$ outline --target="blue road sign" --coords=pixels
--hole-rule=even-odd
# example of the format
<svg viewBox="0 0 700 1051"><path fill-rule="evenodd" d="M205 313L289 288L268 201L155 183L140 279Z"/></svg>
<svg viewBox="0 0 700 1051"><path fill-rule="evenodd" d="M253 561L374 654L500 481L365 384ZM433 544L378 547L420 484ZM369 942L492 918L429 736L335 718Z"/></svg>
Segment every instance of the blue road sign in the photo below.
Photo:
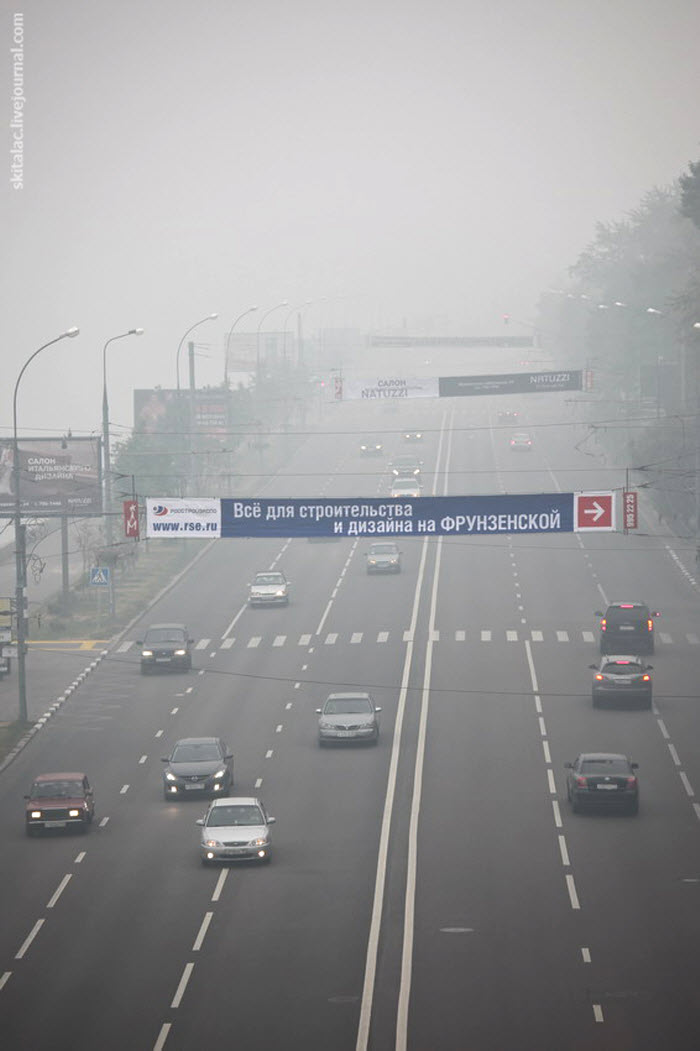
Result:
<svg viewBox="0 0 700 1051"><path fill-rule="evenodd" d="M90 567L90 577L89 581L90 585L101 587L109 587L111 580L111 571L110 567Z"/></svg>

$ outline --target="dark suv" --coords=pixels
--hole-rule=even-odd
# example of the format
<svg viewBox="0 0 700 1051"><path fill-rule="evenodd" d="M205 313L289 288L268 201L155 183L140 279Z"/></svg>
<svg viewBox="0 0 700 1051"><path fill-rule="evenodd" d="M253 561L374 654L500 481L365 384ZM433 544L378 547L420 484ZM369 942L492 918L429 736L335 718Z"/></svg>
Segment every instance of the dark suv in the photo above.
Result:
<svg viewBox="0 0 700 1051"><path fill-rule="evenodd" d="M658 611L650 611L648 606L641 602L618 602L610 604L605 612L596 611L595 615L601 618L600 625L600 654L636 654L643 653L652 654L654 650L654 618L660 615Z"/></svg>

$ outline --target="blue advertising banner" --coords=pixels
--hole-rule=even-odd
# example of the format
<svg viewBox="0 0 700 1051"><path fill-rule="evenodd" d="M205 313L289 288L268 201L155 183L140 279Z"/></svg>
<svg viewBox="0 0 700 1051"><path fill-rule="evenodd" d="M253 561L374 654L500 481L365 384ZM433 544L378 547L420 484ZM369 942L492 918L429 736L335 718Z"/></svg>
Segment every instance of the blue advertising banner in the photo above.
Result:
<svg viewBox="0 0 700 1051"><path fill-rule="evenodd" d="M572 532L574 528L574 493L569 493L405 498L381 498L231 499L221 499L220 537L342 537L449 536Z"/></svg>

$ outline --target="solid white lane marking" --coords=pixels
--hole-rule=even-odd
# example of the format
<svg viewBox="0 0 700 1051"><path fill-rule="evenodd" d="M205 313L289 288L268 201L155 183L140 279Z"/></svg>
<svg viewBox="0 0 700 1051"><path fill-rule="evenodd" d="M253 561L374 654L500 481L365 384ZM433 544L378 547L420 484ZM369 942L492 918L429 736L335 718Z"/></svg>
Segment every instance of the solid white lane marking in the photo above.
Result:
<svg viewBox="0 0 700 1051"><path fill-rule="evenodd" d="M581 950L583 961L585 963L591 963L591 957L590 950L586 947L582 947Z"/></svg>
<svg viewBox="0 0 700 1051"><path fill-rule="evenodd" d="M248 608L247 603L244 603L226 629L221 639L226 639L239 619L246 610Z"/></svg>
<svg viewBox="0 0 700 1051"><path fill-rule="evenodd" d="M285 709L288 710L292 708L292 702L290 701L285 705ZM297 685L299 684L295 684L295 686Z"/></svg>
<svg viewBox="0 0 700 1051"><path fill-rule="evenodd" d="M566 874L566 882L570 900L571 908L575 910L580 910L580 904L576 890L573 874Z"/></svg>
<svg viewBox="0 0 700 1051"><path fill-rule="evenodd" d="M107 824L109 821L109 816L104 816L99 823L99 828L104 828Z"/></svg>
<svg viewBox="0 0 700 1051"><path fill-rule="evenodd" d="M311 640L311 634L302 634L299 639L298 646L308 646Z"/></svg>
<svg viewBox="0 0 700 1051"><path fill-rule="evenodd" d="M278 647L283 646L286 641L287 635L279 635L275 637L273 643L273 647Z"/></svg>
<svg viewBox="0 0 700 1051"><path fill-rule="evenodd" d="M295 682L294 685L294 689L299 689L301 685L301 683L299 682Z"/></svg>
<svg viewBox="0 0 700 1051"><path fill-rule="evenodd" d="M265 755L266 760L267 759L271 758L273 754L273 750L272 749L268 749Z"/></svg>
<svg viewBox="0 0 700 1051"><path fill-rule="evenodd" d="M536 642L543 642L543 632L540 630L531 630L531 641Z"/></svg>
<svg viewBox="0 0 700 1051"><path fill-rule="evenodd" d="M681 762L675 747L672 743L668 743L668 748L671 755L673 761L676 766L680 766Z"/></svg>
<svg viewBox="0 0 700 1051"><path fill-rule="evenodd" d="M377 638L377 643L382 644L387 642L389 636L389 632L383 631L378 633Z"/></svg>
<svg viewBox="0 0 700 1051"><path fill-rule="evenodd" d="M116 653L123 653L127 651L133 644L133 640L129 640L121 643L121 645L117 648Z"/></svg>
<svg viewBox="0 0 700 1051"><path fill-rule="evenodd" d="M12 972L6 971L0 978L0 991L3 988L11 976Z"/></svg>
<svg viewBox="0 0 700 1051"><path fill-rule="evenodd" d="M315 633L316 635L320 635L324 625L327 617L332 605L332 599L328 603L319 623Z"/></svg>
<svg viewBox="0 0 700 1051"><path fill-rule="evenodd" d="M275 732L280 734L283 728L283 724L278 724L276 727Z"/></svg>
<svg viewBox="0 0 700 1051"><path fill-rule="evenodd" d="M203 638L198 641L195 645L195 650L201 650L207 648L211 641L210 639Z"/></svg>
<svg viewBox="0 0 700 1051"><path fill-rule="evenodd" d="M363 636L363 632L356 632L352 634L350 641L351 644L356 644L361 643Z"/></svg>
<svg viewBox="0 0 700 1051"><path fill-rule="evenodd" d="M37 921L15 956L15 959L22 959L26 953L45 921L43 918Z"/></svg>
<svg viewBox="0 0 700 1051"><path fill-rule="evenodd" d="M602 1006L599 1004L593 1004L594 1019L596 1023L602 1023L604 1020Z"/></svg>
<svg viewBox="0 0 700 1051"><path fill-rule="evenodd" d="M147 755L142 755L139 759L138 761L140 765L144 764L147 761L148 757Z"/></svg>
<svg viewBox="0 0 700 1051"><path fill-rule="evenodd" d="M593 632L589 631L582 631L582 635L583 641L591 643L595 642L595 637Z"/></svg>
<svg viewBox="0 0 700 1051"><path fill-rule="evenodd" d="M303 664L301 670L308 670L308 664Z"/></svg>
<svg viewBox="0 0 700 1051"><path fill-rule="evenodd" d="M687 776L684 771L680 771L679 776L689 797L693 797L695 794Z"/></svg>
<svg viewBox="0 0 700 1051"><path fill-rule="evenodd" d="M456 630L455 635L455 641L465 641L466 636L466 632L463 630Z"/></svg>
<svg viewBox="0 0 700 1051"><path fill-rule="evenodd" d="M491 630L481 630L481 641L490 642L492 638L492 634Z"/></svg>
<svg viewBox="0 0 700 1051"><path fill-rule="evenodd" d="M190 694L193 692L194 688L193 686L189 686L185 691L185 694Z"/></svg>
<svg viewBox="0 0 700 1051"><path fill-rule="evenodd" d="M324 641L324 645L334 645L336 642L338 637L338 633L328 633Z"/></svg>
<svg viewBox="0 0 700 1051"><path fill-rule="evenodd" d="M551 768L548 768L547 771L548 786L551 794L556 795L557 791L553 772Z"/></svg>
<svg viewBox="0 0 700 1051"><path fill-rule="evenodd" d="M221 644L221 648L225 649L229 649L234 645L235 641L235 637L231 636L230 637L224 638Z"/></svg>
<svg viewBox="0 0 700 1051"><path fill-rule="evenodd" d="M670 736L668 732L664 722L659 718L657 722L663 737L667 740L669 740Z"/></svg>
<svg viewBox="0 0 700 1051"><path fill-rule="evenodd" d="M514 630L507 630L506 635L507 641L512 642L518 642L518 632Z"/></svg>
<svg viewBox="0 0 700 1051"><path fill-rule="evenodd" d="M80 851L74 860L75 865L76 864L80 864L82 862L86 855L86 851Z"/></svg>
<svg viewBox="0 0 700 1051"><path fill-rule="evenodd" d="M189 980L195 964L190 962L185 965L184 970L171 1005L171 1008L178 1008L180 1004L186 989Z"/></svg>
<svg viewBox="0 0 700 1051"><path fill-rule="evenodd" d="M120 794L125 794L128 792L129 788L129 784L125 784L121 787L120 792Z"/></svg>
<svg viewBox="0 0 700 1051"><path fill-rule="evenodd" d="M544 719L541 715L538 720L540 732L542 737L546 737L547 733Z"/></svg>
<svg viewBox="0 0 700 1051"><path fill-rule="evenodd" d="M334 599L337 595L338 589L336 586L331 593L331 599Z"/></svg>
<svg viewBox="0 0 700 1051"><path fill-rule="evenodd" d="M560 829L563 825L558 800L553 800L552 803L555 826Z"/></svg>
<svg viewBox="0 0 700 1051"><path fill-rule="evenodd" d="M162 1051L170 1031L172 1024L168 1022L163 1024L153 1048L153 1051Z"/></svg>
<svg viewBox="0 0 700 1051"><path fill-rule="evenodd" d="M671 644L672 640L671 636L667 633L663 632L659 632L658 637L661 642L665 644Z"/></svg>
<svg viewBox="0 0 700 1051"><path fill-rule="evenodd" d="M550 750L548 741L546 739L542 741L545 762L550 765L552 761L551 758Z"/></svg>
<svg viewBox="0 0 700 1051"><path fill-rule="evenodd" d="M256 789L260 788L263 782L263 778L257 778L255 782L255 787Z"/></svg>
<svg viewBox="0 0 700 1051"><path fill-rule="evenodd" d="M229 873L229 869L224 868L220 873L211 898L211 902L218 902L220 898L223 888Z"/></svg>
<svg viewBox="0 0 700 1051"><path fill-rule="evenodd" d="M564 835L559 835L558 840L562 864L566 867L570 867L570 863L566 841Z"/></svg>
<svg viewBox="0 0 700 1051"><path fill-rule="evenodd" d="M161 729L157 731L156 732L154 736L156 739L161 737L163 734L163 730Z"/></svg>
<svg viewBox="0 0 700 1051"><path fill-rule="evenodd" d="M247 645L247 648L257 648L260 644L262 637L258 636L253 636L255 637L251 637Z"/></svg>
<svg viewBox="0 0 700 1051"><path fill-rule="evenodd" d="M199 951L202 945L213 915L213 912L206 912L203 919L200 929L193 944L192 951Z"/></svg>
<svg viewBox="0 0 700 1051"><path fill-rule="evenodd" d="M46 908L53 908L59 899L60 896L72 877L70 873L63 877L58 887L47 904Z"/></svg>

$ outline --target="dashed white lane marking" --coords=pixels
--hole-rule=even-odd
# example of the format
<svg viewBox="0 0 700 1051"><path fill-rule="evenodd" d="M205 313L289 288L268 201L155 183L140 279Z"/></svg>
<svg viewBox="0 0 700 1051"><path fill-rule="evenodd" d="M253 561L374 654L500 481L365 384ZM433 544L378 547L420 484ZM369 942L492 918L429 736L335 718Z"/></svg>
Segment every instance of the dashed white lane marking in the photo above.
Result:
<svg viewBox="0 0 700 1051"><path fill-rule="evenodd" d="M99 827L102 828L106 827L109 821L109 816L104 816L99 823Z"/></svg>
<svg viewBox="0 0 700 1051"><path fill-rule="evenodd" d="M518 642L518 632L514 630L507 630L506 635L507 641L512 642Z"/></svg>
<svg viewBox="0 0 700 1051"><path fill-rule="evenodd" d="M667 633L663 632L659 632L658 637L661 642L665 644L669 644L672 643L672 637Z"/></svg>
<svg viewBox="0 0 700 1051"><path fill-rule="evenodd" d="M283 728L283 724L278 724L276 727L275 732L277 733L281 733Z"/></svg>
<svg viewBox="0 0 700 1051"><path fill-rule="evenodd" d="M336 642L338 637L338 633L328 633L324 641L325 645L334 645Z"/></svg>
<svg viewBox="0 0 700 1051"><path fill-rule="evenodd" d="M595 637L593 632L589 631L582 631L583 641L591 643L595 641Z"/></svg>
<svg viewBox="0 0 700 1051"><path fill-rule="evenodd" d="M538 720L540 732L542 737L546 737L547 735L546 727L544 718L541 715Z"/></svg>
<svg viewBox="0 0 700 1051"><path fill-rule="evenodd" d="M273 750L272 749L268 749L265 755L266 760L267 759L271 758L273 754Z"/></svg>
<svg viewBox="0 0 700 1051"><path fill-rule="evenodd" d="M537 695L535 695L535 708L537 713L541 715L543 710L542 707L541 698Z"/></svg>
<svg viewBox="0 0 700 1051"><path fill-rule="evenodd" d="M153 1051L162 1051L170 1031L172 1024L168 1022L163 1024L153 1048Z"/></svg>
<svg viewBox="0 0 700 1051"><path fill-rule="evenodd" d="M582 958L584 963L591 963L591 957L590 950L586 947L581 947Z"/></svg>
<svg viewBox="0 0 700 1051"><path fill-rule="evenodd" d="M308 646L311 640L311 634L302 634L299 639L298 646Z"/></svg>
<svg viewBox="0 0 700 1051"><path fill-rule="evenodd" d="M11 976L12 972L6 971L0 978L0 991L3 988Z"/></svg>
<svg viewBox="0 0 700 1051"><path fill-rule="evenodd" d="M697 645L700 644L700 640L697 635L689 632L686 636L688 642L693 645Z"/></svg>
<svg viewBox="0 0 700 1051"><path fill-rule="evenodd" d="M551 759L551 755L548 740L543 740L542 742L545 761L547 764L551 764L552 760Z"/></svg>
<svg viewBox="0 0 700 1051"><path fill-rule="evenodd" d="M178 713L179 709L178 707L174 707L171 711L170 715L174 715Z"/></svg>
<svg viewBox="0 0 700 1051"><path fill-rule="evenodd" d="M278 647L283 646L286 641L287 635L279 635L275 637L273 643L273 647Z"/></svg>
<svg viewBox="0 0 700 1051"><path fill-rule="evenodd" d="M195 646L195 650L201 650L206 649L209 645L211 641L210 639L202 638L197 642Z"/></svg>
<svg viewBox="0 0 700 1051"><path fill-rule="evenodd" d="M123 653L127 651L134 644L131 640L120 643L122 644L117 648L116 653Z"/></svg>
<svg viewBox="0 0 700 1051"><path fill-rule="evenodd" d="M211 898L211 902L218 902L220 898L223 888L229 873L229 869L223 869L220 873Z"/></svg>
<svg viewBox="0 0 700 1051"><path fill-rule="evenodd" d="M257 778L255 782L255 787L256 789L260 788L263 782L263 778Z"/></svg>
<svg viewBox="0 0 700 1051"><path fill-rule="evenodd" d="M235 637L232 636L224 639L221 644L221 648L227 649L232 647L235 642Z"/></svg>
<svg viewBox="0 0 700 1051"><path fill-rule="evenodd" d="M571 908L575 910L580 910L580 904L576 890L573 874L566 874L566 880L567 888L569 893Z"/></svg>
<svg viewBox="0 0 700 1051"><path fill-rule="evenodd" d="M570 867L570 863L566 841L564 835L559 835L558 840L561 858L563 866Z"/></svg>
<svg viewBox="0 0 700 1051"><path fill-rule="evenodd" d="M301 683L299 682L295 682L294 687L294 689L299 689L301 685Z"/></svg>
<svg viewBox="0 0 700 1051"><path fill-rule="evenodd" d="M555 825L558 828L564 827L563 826L560 809L558 801L556 799L552 801L553 812Z"/></svg>
<svg viewBox="0 0 700 1051"><path fill-rule="evenodd" d="M194 688L193 686L189 686L185 691L185 694L190 694L193 692Z"/></svg>
<svg viewBox="0 0 700 1051"><path fill-rule="evenodd" d="M75 865L76 864L80 864L82 862L86 855L86 851L80 851L74 860Z"/></svg>
<svg viewBox="0 0 700 1051"><path fill-rule="evenodd" d="M548 789L549 787L550 794L555 795L557 794L557 790L553 772L551 769L547 769Z"/></svg>
<svg viewBox="0 0 700 1051"><path fill-rule="evenodd" d="M251 637L247 645L247 648L257 648L262 640L262 637L256 636L255 637Z"/></svg>
<svg viewBox="0 0 700 1051"><path fill-rule="evenodd" d="M593 1004L594 1019L596 1023L602 1023L604 1020L602 1006L599 1004Z"/></svg>
<svg viewBox="0 0 700 1051"><path fill-rule="evenodd" d="M680 767L681 762L675 747L672 743L668 743L668 748L674 763L677 767Z"/></svg>
<svg viewBox="0 0 700 1051"><path fill-rule="evenodd" d="M163 734L163 730L161 729L157 731L156 732L154 736L156 739L161 737Z"/></svg>
<svg viewBox="0 0 700 1051"><path fill-rule="evenodd" d="M670 736L663 720L657 719L658 725L664 739L668 741L670 738Z"/></svg>
<svg viewBox="0 0 700 1051"><path fill-rule="evenodd" d="M379 632L377 636L377 643L382 644L387 642L389 636L389 632Z"/></svg>
<svg viewBox="0 0 700 1051"><path fill-rule="evenodd" d="M288 710L292 708L292 702L290 701L285 705L285 709ZM295 689L297 685L298 684L295 684Z"/></svg>
<svg viewBox="0 0 700 1051"><path fill-rule="evenodd" d="M120 794L125 794L128 792L129 788L129 784L125 784L121 787L120 792Z"/></svg>
<svg viewBox="0 0 700 1051"><path fill-rule="evenodd" d="M363 636L363 632L357 632L352 634L350 641L351 644L356 644L361 643Z"/></svg>
<svg viewBox="0 0 700 1051"><path fill-rule="evenodd" d="M140 765L145 763L147 761L148 757L147 755L142 755L139 759L138 761Z"/></svg>
<svg viewBox="0 0 700 1051"><path fill-rule="evenodd" d="M557 630L556 632L557 642L569 642L569 636L567 631L563 631Z"/></svg>
<svg viewBox="0 0 700 1051"><path fill-rule="evenodd" d="M186 988L195 964L190 962L185 965L184 970L171 1005L171 1008L178 1008L184 995Z"/></svg>
<svg viewBox="0 0 700 1051"><path fill-rule="evenodd" d="M543 635L542 631L538 630L531 630L531 640L534 642L543 642Z"/></svg>
<svg viewBox="0 0 700 1051"><path fill-rule="evenodd" d="M15 956L15 959L22 959L26 953L45 921L43 918L37 921Z"/></svg>
<svg viewBox="0 0 700 1051"><path fill-rule="evenodd" d="M466 636L466 632L463 630L455 630L455 641L465 641Z"/></svg>
<svg viewBox="0 0 700 1051"><path fill-rule="evenodd" d="M72 878L72 874L69 873L64 876L59 885L47 904L46 908L53 908L59 899L63 891Z"/></svg>
<svg viewBox="0 0 700 1051"><path fill-rule="evenodd" d="M213 916L213 912L206 912L203 919L200 929L193 944L192 951L199 951L202 945L212 918Z"/></svg>
<svg viewBox="0 0 700 1051"><path fill-rule="evenodd" d="M679 771L679 776L689 797L693 797L695 794L687 776L684 771Z"/></svg>
<svg viewBox="0 0 700 1051"><path fill-rule="evenodd" d="M693 803L693 808L697 818L700 819L700 804L696 803Z"/></svg>

